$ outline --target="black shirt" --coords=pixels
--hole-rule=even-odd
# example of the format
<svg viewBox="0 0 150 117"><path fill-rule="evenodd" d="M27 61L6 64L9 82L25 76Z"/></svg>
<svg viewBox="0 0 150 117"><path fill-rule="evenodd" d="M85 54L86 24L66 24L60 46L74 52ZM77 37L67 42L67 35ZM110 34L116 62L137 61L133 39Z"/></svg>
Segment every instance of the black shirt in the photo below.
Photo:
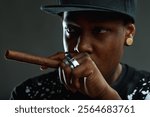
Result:
<svg viewBox="0 0 150 117"><path fill-rule="evenodd" d="M31 78L18 85L13 91L10 99L21 100L44 100L42 99L51 100L84 100L91 99L91 98L78 92L77 93L73 93L65 88L65 86L61 83L58 75L58 71L57 70L53 72L51 72L40 76L34 77L36 78ZM139 100L150 99L150 73L145 71L139 71L127 65L123 65L123 69L121 74L117 81L111 86L118 92L122 99L127 100Z"/></svg>

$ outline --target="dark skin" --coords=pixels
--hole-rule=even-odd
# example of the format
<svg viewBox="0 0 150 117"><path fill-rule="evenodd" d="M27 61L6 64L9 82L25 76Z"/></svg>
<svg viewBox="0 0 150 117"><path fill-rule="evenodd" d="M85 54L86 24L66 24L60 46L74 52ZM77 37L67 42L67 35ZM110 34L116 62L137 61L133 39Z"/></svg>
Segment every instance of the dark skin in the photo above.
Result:
<svg viewBox="0 0 150 117"><path fill-rule="evenodd" d="M103 13L90 11L87 12L85 11L80 12L65 12L62 17L64 34L63 40L64 44L64 50L71 53L74 58L81 64L74 69L71 69L69 65L66 65L62 62L64 58L59 56L63 56L62 53L52 56L57 60L59 57L61 71L61 78L65 86L70 90L74 92L78 91L92 98L97 99L121 99L119 95L111 86L119 77L122 71L122 67L120 63L124 50L125 43L127 38L130 38L131 34L133 36L135 32L135 28L134 24L130 23L125 23L121 18L117 18L112 15L105 15L108 13Z"/></svg>

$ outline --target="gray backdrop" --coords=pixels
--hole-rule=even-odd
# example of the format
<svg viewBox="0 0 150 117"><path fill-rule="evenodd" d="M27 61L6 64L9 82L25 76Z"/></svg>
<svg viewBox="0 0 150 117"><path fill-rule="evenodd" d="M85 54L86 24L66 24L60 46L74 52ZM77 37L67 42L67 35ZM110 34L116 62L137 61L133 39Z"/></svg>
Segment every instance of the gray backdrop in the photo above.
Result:
<svg viewBox="0 0 150 117"><path fill-rule="evenodd" d="M42 56L46 56L58 51L63 51L62 40L62 31L60 19L54 15L48 15L40 11L40 5L47 3L51 4L56 2L56 0L0 0L0 99L9 99L10 93L11 91L16 85L30 77L32 77L49 71L50 69L44 72L40 71L39 66L37 65L33 65L25 63L21 63L4 59L5 50L10 49L22 51L33 54L41 55ZM150 17L149 8L150 0L139 0L137 12L137 19L136 23L137 29L134 44L135 45L131 47L127 47L125 53L124 57L122 61L127 63L139 69L150 70L150 62L149 64L150 57L149 50L150 52L149 46L150 40L148 36L150 32L148 28L150 27Z"/></svg>

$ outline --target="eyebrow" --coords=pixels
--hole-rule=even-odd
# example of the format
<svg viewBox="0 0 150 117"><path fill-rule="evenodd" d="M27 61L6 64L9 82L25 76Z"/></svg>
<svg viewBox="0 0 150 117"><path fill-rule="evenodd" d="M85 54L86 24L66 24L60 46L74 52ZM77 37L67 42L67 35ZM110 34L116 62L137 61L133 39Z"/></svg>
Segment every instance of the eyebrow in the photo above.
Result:
<svg viewBox="0 0 150 117"><path fill-rule="evenodd" d="M77 26L75 27L79 27L81 26L76 23L69 21L63 20L63 25L66 25L64 26L68 25Z"/></svg>

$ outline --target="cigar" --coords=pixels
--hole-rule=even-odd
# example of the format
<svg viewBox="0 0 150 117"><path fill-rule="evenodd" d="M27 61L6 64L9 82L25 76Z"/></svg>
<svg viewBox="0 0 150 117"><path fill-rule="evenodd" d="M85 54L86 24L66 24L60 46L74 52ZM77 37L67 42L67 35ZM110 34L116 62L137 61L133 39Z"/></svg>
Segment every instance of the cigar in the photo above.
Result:
<svg viewBox="0 0 150 117"><path fill-rule="evenodd" d="M53 59L40 56L28 54L27 53L11 50L7 50L5 54L5 57L8 59L16 60L17 61L24 62L28 63L35 64L43 66L45 66L53 68L57 68L59 64L59 61L53 60Z"/></svg>

